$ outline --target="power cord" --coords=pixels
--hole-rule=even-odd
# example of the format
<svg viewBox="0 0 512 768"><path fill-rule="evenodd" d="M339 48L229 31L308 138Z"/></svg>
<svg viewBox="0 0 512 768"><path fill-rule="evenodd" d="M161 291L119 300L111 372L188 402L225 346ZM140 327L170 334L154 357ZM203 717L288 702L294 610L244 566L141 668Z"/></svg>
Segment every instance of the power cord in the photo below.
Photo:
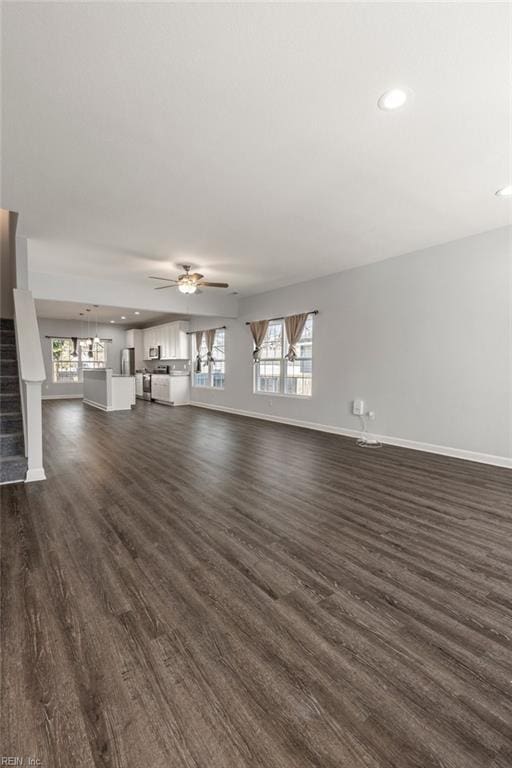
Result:
<svg viewBox="0 0 512 768"><path fill-rule="evenodd" d="M368 431L368 426L366 416L367 415L363 413L358 415L362 423L362 436L357 441L357 446L365 448L377 448L382 447L382 443L375 439L369 436Z"/></svg>

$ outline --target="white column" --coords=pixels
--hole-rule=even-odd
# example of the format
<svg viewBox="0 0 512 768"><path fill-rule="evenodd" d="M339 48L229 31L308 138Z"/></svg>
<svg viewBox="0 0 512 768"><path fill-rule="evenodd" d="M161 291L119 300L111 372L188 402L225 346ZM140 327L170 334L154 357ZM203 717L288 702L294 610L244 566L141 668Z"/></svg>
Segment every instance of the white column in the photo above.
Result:
<svg viewBox="0 0 512 768"><path fill-rule="evenodd" d="M25 451L28 458L28 467L25 482L38 481L46 479L43 464L42 435L41 382L34 382L28 381L24 383L26 390L26 400L25 404L26 410L26 440Z"/></svg>

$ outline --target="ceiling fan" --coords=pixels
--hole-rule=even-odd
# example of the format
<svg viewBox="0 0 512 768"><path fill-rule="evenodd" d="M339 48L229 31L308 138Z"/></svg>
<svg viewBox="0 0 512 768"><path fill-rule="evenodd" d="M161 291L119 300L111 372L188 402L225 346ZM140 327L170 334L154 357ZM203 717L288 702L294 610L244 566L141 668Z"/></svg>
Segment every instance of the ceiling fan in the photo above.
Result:
<svg viewBox="0 0 512 768"><path fill-rule="evenodd" d="M180 292L187 294L192 294L198 292L200 287L206 287L225 288L229 287L229 283L215 282L209 282L204 280L202 274L198 273L190 273L191 265L180 265L185 270L184 274L179 275L176 280L170 279L165 277L149 276L149 279L153 279L165 281L171 284L156 287L155 290L159 290L171 287L177 287Z"/></svg>

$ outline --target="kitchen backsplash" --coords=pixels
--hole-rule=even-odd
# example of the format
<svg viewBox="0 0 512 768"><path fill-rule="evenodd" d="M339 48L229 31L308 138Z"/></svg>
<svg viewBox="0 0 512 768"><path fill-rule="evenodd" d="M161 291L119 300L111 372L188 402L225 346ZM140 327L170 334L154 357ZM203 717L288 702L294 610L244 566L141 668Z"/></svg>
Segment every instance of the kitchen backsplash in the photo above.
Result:
<svg viewBox="0 0 512 768"><path fill-rule="evenodd" d="M144 365L147 370L152 371L159 367L166 365L170 366L171 370L178 371L182 371L191 372L191 361L188 359L172 359L168 360L162 359L160 360L150 360L144 361Z"/></svg>

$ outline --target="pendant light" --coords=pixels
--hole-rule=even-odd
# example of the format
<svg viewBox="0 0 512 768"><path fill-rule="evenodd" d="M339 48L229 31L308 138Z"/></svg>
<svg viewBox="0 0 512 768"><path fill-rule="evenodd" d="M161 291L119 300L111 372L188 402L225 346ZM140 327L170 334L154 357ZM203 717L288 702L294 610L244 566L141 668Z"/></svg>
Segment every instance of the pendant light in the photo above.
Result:
<svg viewBox="0 0 512 768"><path fill-rule="evenodd" d="M98 312L97 314L98 305L94 305L94 306L96 309L96 331L94 339L94 343L96 344L100 344L100 339L98 335Z"/></svg>
<svg viewBox="0 0 512 768"><path fill-rule="evenodd" d="M90 316L88 313L87 318L87 337L88 335L87 342L86 341L88 348L88 355L89 359L94 357L93 350L93 339L91 338L90 331ZM90 313L91 310L88 307L85 312Z"/></svg>
<svg viewBox="0 0 512 768"><path fill-rule="evenodd" d="M89 347L92 346L93 341L90 335L90 316L88 313L87 318L87 344ZM91 310L87 308L85 312L90 313Z"/></svg>

